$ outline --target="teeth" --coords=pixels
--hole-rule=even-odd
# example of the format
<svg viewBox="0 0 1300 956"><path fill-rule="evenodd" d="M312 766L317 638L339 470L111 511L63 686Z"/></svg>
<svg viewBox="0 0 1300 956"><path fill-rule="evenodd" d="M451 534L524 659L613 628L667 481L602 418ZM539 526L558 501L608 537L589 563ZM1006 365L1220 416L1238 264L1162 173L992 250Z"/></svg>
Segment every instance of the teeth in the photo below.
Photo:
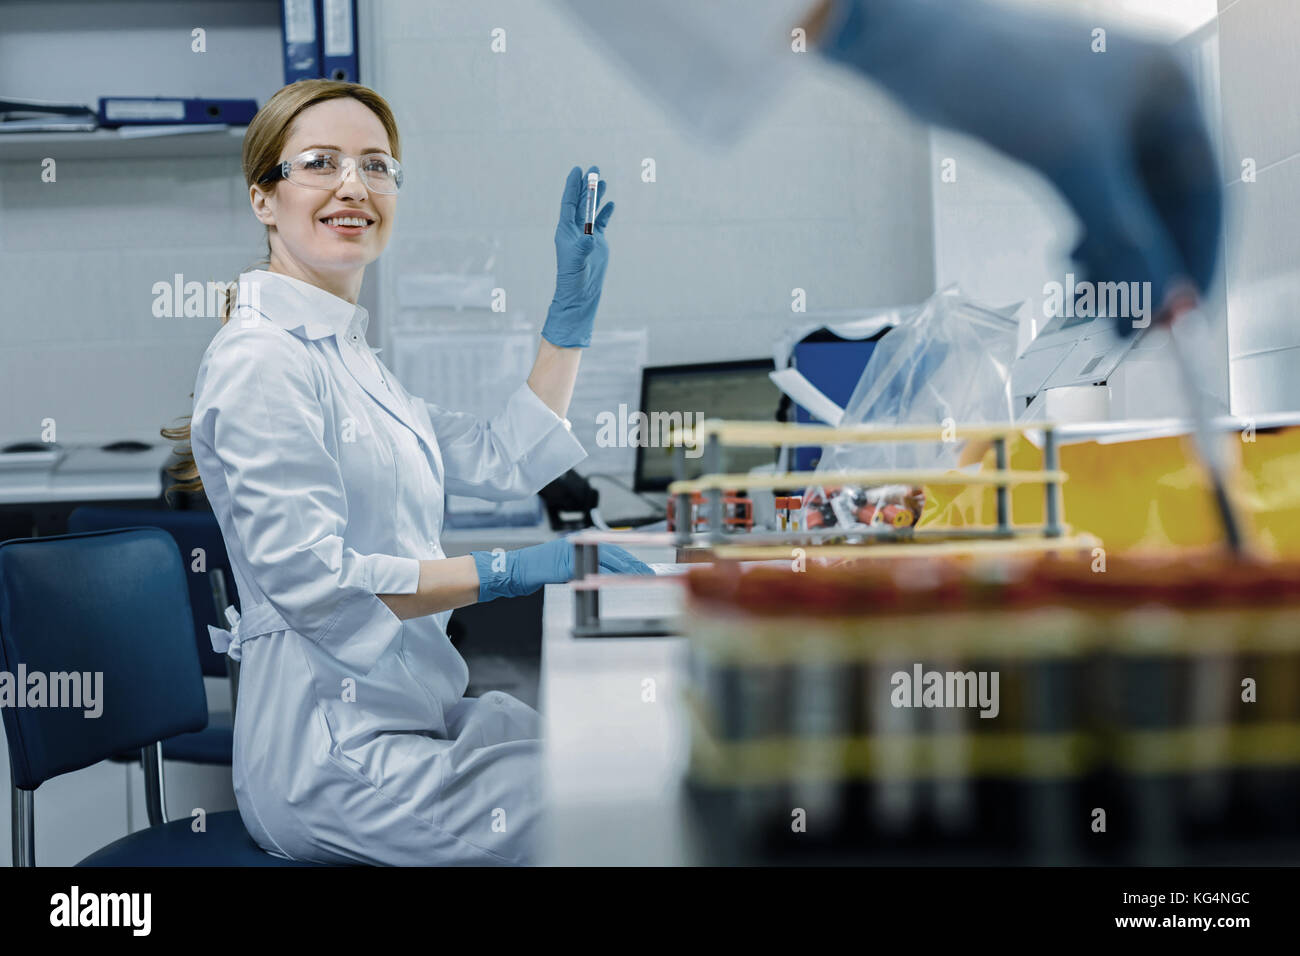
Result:
<svg viewBox="0 0 1300 956"><path fill-rule="evenodd" d="M369 225L369 221L365 219L357 217L335 217L324 220L326 224L338 226L358 226L363 227Z"/></svg>

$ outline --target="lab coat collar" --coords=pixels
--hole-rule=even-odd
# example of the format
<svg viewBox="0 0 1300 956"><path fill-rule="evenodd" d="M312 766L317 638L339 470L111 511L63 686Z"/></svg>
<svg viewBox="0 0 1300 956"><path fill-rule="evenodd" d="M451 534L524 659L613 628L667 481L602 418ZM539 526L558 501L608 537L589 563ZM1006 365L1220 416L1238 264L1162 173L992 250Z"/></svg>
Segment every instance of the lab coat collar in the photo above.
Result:
<svg viewBox="0 0 1300 956"><path fill-rule="evenodd" d="M247 307L288 331L308 339L317 339L335 335L342 337L354 332L364 338L368 324L368 311L305 281L285 275L264 270L253 270L239 276L237 307Z"/></svg>
<svg viewBox="0 0 1300 956"><path fill-rule="evenodd" d="M424 432L417 414L409 403L400 397L400 386L386 387L375 365L361 359L359 349L368 348L365 337L368 321L368 311L302 280L262 270L254 270L240 276L236 307L245 306L287 331L306 339L336 338L339 353L347 370L368 394L398 421L413 432L441 466L440 452Z"/></svg>

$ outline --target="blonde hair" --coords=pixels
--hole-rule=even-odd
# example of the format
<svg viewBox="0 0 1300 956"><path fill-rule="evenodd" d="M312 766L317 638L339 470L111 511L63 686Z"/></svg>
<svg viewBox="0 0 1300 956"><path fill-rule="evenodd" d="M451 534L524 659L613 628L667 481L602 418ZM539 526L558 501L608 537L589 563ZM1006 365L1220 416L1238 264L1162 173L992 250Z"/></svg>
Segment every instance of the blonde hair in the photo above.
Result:
<svg viewBox="0 0 1300 956"><path fill-rule="evenodd" d="M401 158L398 128L391 107L381 95L363 85L324 79L299 80L281 88L261 108L250 123L243 139L242 154L242 170L246 183L251 186L276 167L292 131L295 120L303 111L319 103L340 98L353 98L369 108L381 122L388 137L391 154L397 159ZM183 425L160 428L163 439L178 443L174 451L178 460L165 469L176 480L165 490L168 497L174 492L198 493L204 490L190 446L190 416L185 416ZM226 325L236 301L238 282L226 286L222 294L221 325ZM258 265L269 264L270 242L268 230L266 255ZM272 183L261 188L270 192L277 184Z"/></svg>

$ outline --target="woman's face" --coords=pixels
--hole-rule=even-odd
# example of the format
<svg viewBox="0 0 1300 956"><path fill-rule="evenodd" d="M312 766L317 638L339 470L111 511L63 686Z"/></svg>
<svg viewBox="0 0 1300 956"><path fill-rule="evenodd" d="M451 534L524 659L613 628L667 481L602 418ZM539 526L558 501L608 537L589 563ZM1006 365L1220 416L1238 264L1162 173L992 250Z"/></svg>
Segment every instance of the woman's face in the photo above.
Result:
<svg viewBox="0 0 1300 956"><path fill-rule="evenodd" d="M370 192L355 170L334 189L313 188L281 179L268 191L253 185L249 192L255 214L269 228L273 263L304 276L343 281L358 274L379 256L388 242L395 214L396 195ZM338 98L313 105L298 115L279 159L288 160L312 148L334 148L353 158L372 151L390 152L391 145L380 119L367 107L353 98ZM346 227L329 224L325 221L337 216L366 219L369 225Z"/></svg>

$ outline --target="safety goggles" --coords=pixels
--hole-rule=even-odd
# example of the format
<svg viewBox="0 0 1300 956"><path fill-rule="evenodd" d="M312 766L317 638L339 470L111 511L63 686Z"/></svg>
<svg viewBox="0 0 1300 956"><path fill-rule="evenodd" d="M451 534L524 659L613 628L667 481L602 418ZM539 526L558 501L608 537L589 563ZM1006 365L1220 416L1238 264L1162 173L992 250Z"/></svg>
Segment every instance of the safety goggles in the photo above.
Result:
<svg viewBox="0 0 1300 956"><path fill-rule="evenodd" d="M357 157L328 149L314 149L306 151L291 159L285 160L258 180L259 184L266 185L281 180L311 188L335 190L348 174L356 175L368 190L382 194L396 194L403 183L403 172L399 161L384 153L374 152Z"/></svg>

